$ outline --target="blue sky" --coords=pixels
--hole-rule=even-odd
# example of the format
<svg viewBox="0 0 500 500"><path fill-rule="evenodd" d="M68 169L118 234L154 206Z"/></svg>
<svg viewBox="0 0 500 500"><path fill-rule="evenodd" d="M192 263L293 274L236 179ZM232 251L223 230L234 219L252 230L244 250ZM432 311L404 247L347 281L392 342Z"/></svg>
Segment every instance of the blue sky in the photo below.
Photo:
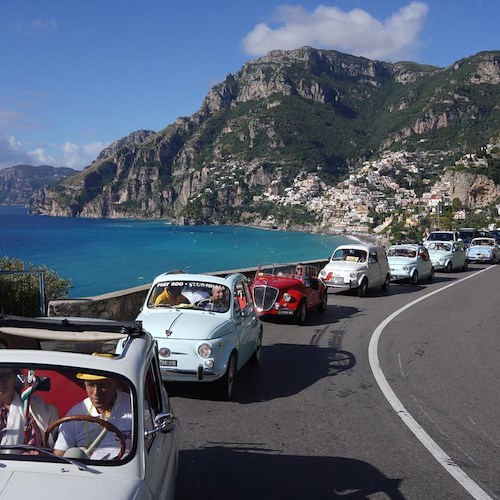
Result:
<svg viewBox="0 0 500 500"><path fill-rule="evenodd" d="M236 73L244 63L275 49L293 49L306 45L391 62L407 60L444 67L480 51L500 49L500 2L496 0L438 0L416 1L383 0L282 2L271 0L234 1L212 0L1 0L0 12L0 169L22 163L84 168L110 143L138 129L160 130L182 116L189 116L198 110L211 87L223 80L228 73Z"/></svg>

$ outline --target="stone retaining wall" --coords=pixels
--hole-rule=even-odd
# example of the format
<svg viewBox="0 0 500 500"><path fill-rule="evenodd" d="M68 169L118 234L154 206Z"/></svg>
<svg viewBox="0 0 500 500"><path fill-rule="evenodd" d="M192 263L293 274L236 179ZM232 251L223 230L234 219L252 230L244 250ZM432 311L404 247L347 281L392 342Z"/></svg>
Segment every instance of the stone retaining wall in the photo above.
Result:
<svg viewBox="0 0 500 500"><path fill-rule="evenodd" d="M89 317L122 321L130 321L136 318L146 298L147 293L150 288L151 284L146 284L141 286L91 297L50 301L48 305L48 311L47 315L53 317ZM254 275L257 267L250 268L213 272L204 274L220 276L225 276L235 273L241 273L252 279ZM310 260L303 263L312 264L316 264L320 270L326 264L327 260Z"/></svg>

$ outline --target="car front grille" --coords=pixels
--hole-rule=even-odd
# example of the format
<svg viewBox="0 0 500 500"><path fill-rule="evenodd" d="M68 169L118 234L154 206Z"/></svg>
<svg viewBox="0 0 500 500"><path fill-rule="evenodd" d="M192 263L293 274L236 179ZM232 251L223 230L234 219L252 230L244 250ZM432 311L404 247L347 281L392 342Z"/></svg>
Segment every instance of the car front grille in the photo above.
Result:
<svg viewBox="0 0 500 500"><path fill-rule="evenodd" d="M271 309L275 303L278 297L279 291L277 288L263 285L261 286L256 286L253 288L254 298L254 302L257 310L263 311L267 311Z"/></svg>

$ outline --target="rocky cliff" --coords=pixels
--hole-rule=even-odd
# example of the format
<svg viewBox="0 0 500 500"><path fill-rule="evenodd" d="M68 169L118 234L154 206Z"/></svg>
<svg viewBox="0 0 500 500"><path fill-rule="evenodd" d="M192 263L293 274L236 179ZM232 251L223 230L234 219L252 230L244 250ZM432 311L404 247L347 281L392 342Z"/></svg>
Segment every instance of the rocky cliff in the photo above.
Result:
<svg viewBox="0 0 500 500"><path fill-rule="evenodd" d="M450 155L485 143L500 126L498 107L499 98L500 52L484 52L445 68L430 67L408 62L391 64L329 51L304 48L292 51L274 51L263 57L247 63L234 75L230 74L207 94L198 112L190 117L183 117L159 132L139 131L119 140L101 153L88 168L53 187L42 189L31 200L31 212L53 215L96 217L133 217L167 219L174 222L203 223L252 222L264 217L270 208L261 195L265 190L274 194L284 193L302 172L317 173L326 186L333 185L346 176L363 160L388 148L439 149Z"/></svg>
<svg viewBox="0 0 500 500"><path fill-rule="evenodd" d="M70 168L57 168L45 165L41 166L35 166L20 164L9 168L0 169L0 204L7 205L28 205L34 191L41 189L56 183L79 172Z"/></svg>

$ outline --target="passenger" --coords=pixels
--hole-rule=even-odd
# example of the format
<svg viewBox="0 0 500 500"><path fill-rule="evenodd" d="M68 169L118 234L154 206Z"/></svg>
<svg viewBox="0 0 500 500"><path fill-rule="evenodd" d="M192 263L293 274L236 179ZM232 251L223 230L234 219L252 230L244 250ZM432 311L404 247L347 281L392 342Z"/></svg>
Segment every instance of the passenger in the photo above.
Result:
<svg viewBox="0 0 500 500"><path fill-rule="evenodd" d="M12 368L3 366L0 370L0 445L10 445L23 444L37 446L42 446L45 432L48 426L53 422L59 418L57 408L52 405L48 405L38 396L34 395L29 397L28 416L26 420L26 412L23 406L20 395L15 391L16 377L16 371ZM1 450L1 453L19 453L19 450ZM51 448L54 443L49 443Z"/></svg>
<svg viewBox="0 0 500 500"><path fill-rule="evenodd" d="M164 304L173 306L185 303L189 305L189 301L182 293L182 286L165 286L164 289L158 296L155 300L154 305Z"/></svg>
<svg viewBox="0 0 500 500"><path fill-rule="evenodd" d="M304 264L302 263L298 263L295 268L294 275L297 277L302 278L303 276Z"/></svg>
<svg viewBox="0 0 500 500"><path fill-rule="evenodd" d="M118 389L118 381L112 378L84 373L78 373L77 378L84 381L85 388L88 397L70 409L66 416L84 416L88 415L102 419L114 425L126 438L126 454L131 450L132 424L132 414L130 396L126 393ZM69 449L75 447L90 448L93 444L95 448L91 455L91 459L102 460L109 460L116 457L120 449L120 441L112 431L106 431L100 442L96 446L96 441L104 431L104 427L96 423L83 420L75 420L60 424L59 433L54 448L54 453L61 456Z"/></svg>

